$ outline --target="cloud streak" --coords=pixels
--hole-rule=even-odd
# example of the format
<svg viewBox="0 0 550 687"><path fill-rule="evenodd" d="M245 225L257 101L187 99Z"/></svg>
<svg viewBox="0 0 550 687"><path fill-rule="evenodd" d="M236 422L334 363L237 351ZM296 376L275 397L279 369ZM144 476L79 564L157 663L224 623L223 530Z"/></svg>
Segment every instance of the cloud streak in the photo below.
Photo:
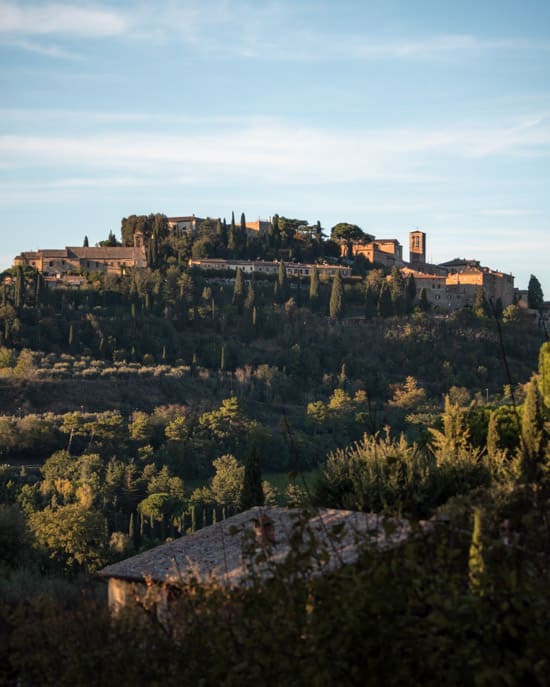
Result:
<svg viewBox="0 0 550 687"><path fill-rule="evenodd" d="M41 36L54 35L64 35L72 37L83 37L94 38L119 35L128 31L128 22L123 14L112 10L95 7L83 7L77 4L68 4L54 3L23 5L12 2L2 1L0 5L0 33L7 35Z"/></svg>
<svg viewBox="0 0 550 687"><path fill-rule="evenodd" d="M315 17L307 8L277 2L255 3L239 1L211 0L207 3L198 0L168 1L159 6L141 2L133 2L110 6L58 3L24 4L6 0L0 0L0 35L14 38L33 37L37 39L53 36L70 39L121 38L183 44L198 54L213 56L279 61L423 61L455 60L489 51L549 51L549 42L535 42L515 37L496 38L462 34L427 35L414 38L399 36L382 41L371 35L352 31L327 33L314 27ZM13 40L11 44L18 48L60 58L68 57L60 47L40 46L35 42Z"/></svg>
<svg viewBox="0 0 550 687"><path fill-rule="evenodd" d="M261 180L274 183L343 183L378 180L433 182L443 180L450 161L503 157L537 157L550 155L550 125L546 119L532 119L512 125L458 127L439 130L401 129L343 131L295 126L289 123L265 122L235 123L224 126L215 124L184 134L127 132L86 135L5 135L0 137L0 169L16 169L54 167L57 171L69 168L105 173L153 176L193 178L207 180L219 179L229 175L235 178Z"/></svg>

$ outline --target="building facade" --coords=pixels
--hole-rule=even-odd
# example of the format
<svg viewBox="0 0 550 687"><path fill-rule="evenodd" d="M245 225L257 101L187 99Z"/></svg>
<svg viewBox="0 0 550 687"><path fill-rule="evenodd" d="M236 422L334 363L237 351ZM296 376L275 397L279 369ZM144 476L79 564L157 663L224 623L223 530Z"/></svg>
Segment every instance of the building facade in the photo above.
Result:
<svg viewBox="0 0 550 687"><path fill-rule="evenodd" d="M258 260L254 261L241 260L219 259L214 258L206 259L193 258L189 260L189 267L197 267L202 270L231 271L236 271L239 267L244 274L250 274L254 273L257 276L273 274L274 275L278 274L280 265L278 261L271 262ZM316 268L320 277L333 277L338 273L343 277L347 277L351 276L351 268L347 266L324 264L289 263L285 263L286 272L288 276L301 277L309 277L313 269Z"/></svg>
<svg viewBox="0 0 550 687"><path fill-rule="evenodd" d="M65 275L75 275L90 272L101 272L111 274L122 274L129 268L139 268L147 266L145 247L142 233L137 231L134 237L134 245L130 247L107 247L67 247L63 249L44 249L24 252L15 258L13 266L24 265L30 265L47 277L61 278Z"/></svg>

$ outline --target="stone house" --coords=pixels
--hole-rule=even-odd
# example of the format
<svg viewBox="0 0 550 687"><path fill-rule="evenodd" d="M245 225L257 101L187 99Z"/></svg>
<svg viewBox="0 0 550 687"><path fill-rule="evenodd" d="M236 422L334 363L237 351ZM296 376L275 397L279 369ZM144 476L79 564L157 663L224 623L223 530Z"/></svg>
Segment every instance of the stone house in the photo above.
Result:
<svg viewBox="0 0 550 687"><path fill-rule="evenodd" d="M364 243L356 242L343 242L341 245L341 256L351 258L361 255L370 263L381 265L387 268L391 268L395 266L400 267L404 264L402 254L402 247L398 240L394 239L377 239L372 241Z"/></svg>
<svg viewBox="0 0 550 687"><path fill-rule="evenodd" d="M120 275L130 268L139 268L148 266L142 232L137 232L134 236L134 245L130 247L115 246L93 247L67 247L63 249L45 249L23 252L14 259L14 266L23 265L30 265L47 277L63 278L67 275L77 275L89 272L101 272Z"/></svg>
<svg viewBox="0 0 550 687"><path fill-rule="evenodd" d="M190 216L167 217L167 222L169 229L174 233L188 233L194 236L198 233L200 226L205 219L197 217L194 214Z"/></svg>
<svg viewBox="0 0 550 687"><path fill-rule="evenodd" d="M352 563L357 560L362 543L381 548L400 544L410 536L409 521L392 519L390 528L385 527L388 521L377 515L344 510L320 509L305 519L299 510L280 507L256 507L122 561L106 567L97 574L108 581L108 601L111 611L115 613L122 609L142 606L153 607L160 621L169 620L170 601L175 598L183 585L193 580L200 584L214 582L233 590L245 585L250 576L249 563L251 558L245 551L263 550L267 552L266 561L258 568L258 573L268 578L273 564L284 562L291 550L290 539L300 521L304 525L303 538L314 537L319 547L327 553L315 563L312 574L323 574L342 565Z"/></svg>

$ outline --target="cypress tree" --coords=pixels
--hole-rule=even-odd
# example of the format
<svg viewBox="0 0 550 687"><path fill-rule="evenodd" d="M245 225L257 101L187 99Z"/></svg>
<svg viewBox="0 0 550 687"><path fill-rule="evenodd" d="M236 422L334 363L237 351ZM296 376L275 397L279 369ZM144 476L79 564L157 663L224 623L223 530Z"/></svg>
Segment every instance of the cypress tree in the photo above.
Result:
<svg viewBox="0 0 550 687"><path fill-rule="evenodd" d="M333 279L330 297L329 308L329 315L331 319L336 319L340 317L343 311L343 286L341 276L339 271L337 271Z"/></svg>
<svg viewBox="0 0 550 687"><path fill-rule="evenodd" d="M539 281L535 275L531 275L528 285L528 307L531 309L539 309L543 306L544 302L544 297L542 289Z"/></svg>
<svg viewBox="0 0 550 687"><path fill-rule="evenodd" d="M382 317L387 317L393 315L393 305L390 290L388 284L384 279L381 286L378 298L377 309L378 315Z"/></svg>
<svg viewBox="0 0 550 687"><path fill-rule="evenodd" d="M470 587L473 592L477 594L482 594L483 581L485 570L485 565L483 553L482 530L482 517L480 508L474 508L474 524L469 554L469 575Z"/></svg>
<svg viewBox="0 0 550 687"><path fill-rule="evenodd" d="M406 281L405 291L406 307L407 312L411 312L414 306L415 301L417 292L414 276L410 273Z"/></svg>
<svg viewBox="0 0 550 687"><path fill-rule="evenodd" d="M228 232L228 237L227 246L230 251L234 251L237 247L238 243L237 236L235 221L234 212L232 212L231 223Z"/></svg>
<svg viewBox="0 0 550 687"><path fill-rule="evenodd" d="M426 288L423 287L420 292L419 301L419 308L422 312L426 312L430 309L430 305L427 298L427 293Z"/></svg>
<svg viewBox="0 0 550 687"><path fill-rule="evenodd" d="M227 248L228 242L228 229L226 219L224 218L222 222L221 235L221 241L223 246Z"/></svg>
<svg viewBox="0 0 550 687"><path fill-rule="evenodd" d="M526 396L523 408L522 421L522 472L525 479L530 482L537 480L540 475L541 464L544 460L545 438L544 420L542 399L535 377L528 383Z"/></svg>
<svg viewBox="0 0 550 687"><path fill-rule="evenodd" d="M288 288L287 281L287 276L285 263L281 260L279 264L278 277L277 282L278 288L277 292L280 302L286 300Z"/></svg>
<svg viewBox="0 0 550 687"><path fill-rule="evenodd" d="M240 304L242 300L244 293L244 280L241 268L237 267L235 278L233 294L232 299L233 304Z"/></svg>
<svg viewBox="0 0 550 687"><path fill-rule="evenodd" d="M365 287L365 315L369 318L375 316L377 312L378 295L375 287L367 283Z"/></svg>
<svg viewBox="0 0 550 687"><path fill-rule="evenodd" d="M545 342L541 347L539 354L539 386L545 408L550 408L550 342Z"/></svg>
<svg viewBox="0 0 550 687"><path fill-rule="evenodd" d="M265 498L262 486L261 468L256 446L257 445L253 444L248 454L245 465L243 486L240 498L240 510L243 511L256 506L264 506Z"/></svg>
<svg viewBox="0 0 550 687"><path fill-rule="evenodd" d="M310 274L309 299L311 305L314 306L318 302L319 296L319 277L318 270L316 266L314 266Z"/></svg>
<svg viewBox="0 0 550 687"><path fill-rule="evenodd" d="M42 293L43 283L43 277L41 273L37 271L36 275L35 288L35 302L37 305L40 301Z"/></svg>
<svg viewBox="0 0 550 687"><path fill-rule="evenodd" d="M16 272L15 293L15 297L14 304L16 308L20 307L22 305L24 298L24 277L22 268L18 265Z"/></svg>
<svg viewBox="0 0 550 687"><path fill-rule="evenodd" d="M394 313L398 315L404 314L406 307L406 285L403 276L397 267L393 267L391 273L390 290Z"/></svg>
<svg viewBox="0 0 550 687"><path fill-rule="evenodd" d="M247 237L247 229L246 224L245 213L241 213L240 228L240 241L241 245L245 245Z"/></svg>
<svg viewBox="0 0 550 687"><path fill-rule="evenodd" d="M496 411L492 411L489 418L486 444L487 448L487 452L490 458L494 458L497 454L500 447L499 446L500 437L498 423L498 419Z"/></svg>
<svg viewBox="0 0 550 687"><path fill-rule="evenodd" d="M89 248L89 241L87 235L85 235L84 238L83 243L83 247L87 248L88 246Z"/></svg>
<svg viewBox="0 0 550 687"><path fill-rule="evenodd" d="M474 314L478 317L481 318L488 316L490 313L488 305L483 287L479 286L476 290L474 298L473 306L472 306Z"/></svg>
<svg viewBox="0 0 550 687"><path fill-rule="evenodd" d="M255 292L253 282L251 279L248 285L247 295L244 303L244 307L247 312L249 312L253 309L255 301Z"/></svg>

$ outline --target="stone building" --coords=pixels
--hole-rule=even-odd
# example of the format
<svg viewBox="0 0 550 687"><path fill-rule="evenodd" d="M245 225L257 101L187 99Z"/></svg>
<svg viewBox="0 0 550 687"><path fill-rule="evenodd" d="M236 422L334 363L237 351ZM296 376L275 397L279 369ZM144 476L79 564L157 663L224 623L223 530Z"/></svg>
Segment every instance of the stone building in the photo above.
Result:
<svg viewBox="0 0 550 687"><path fill-rule="evenodd" d="M167 224L170 230L174 233L189 233L192 235L196 235L204 219L197 217L194 214L190 216L167 217Z"/></svg>
<svg viewBox="0 0 550 687"><path fill-rule="evenodd" d="M249 274L253 273L258 277L269 274L278 274L280 264L277 260L272 262L259 260L252 261L246 260L236 260L216 258L191 258L189 261L189 267L196 267L206 271L214 270L221 271L225 270L232 271L236 271L239 267L244 274ZM313 269L316 268L320 277L332 277L339 273L343 277L347 277L351 276L351 267L328 264L317 264L295 263L289 262L284 264L288 276L305 277L309 277Z"/></svg>
<svg viewBox="0 0 550 687"><path fill-rule="evenodd" d="M271 220L262 220L259 218L255 221L247 221L246 224L247 232L249 236L262 236L268 233L271 227Z"/></svg>
<svg viewBox="0 0 550 687"><path fill-rule="evenodd" d="M136 232L134 236L134 243L132 247L111 246L97 247L67 247L63 249L45 249L23 252L14 259L14 266L23 265L30 265L47 277L63 278L67 275L76 275L91 272L101 272L119 275L129 268L147 266L145 247L142 232Z"/></svg>
<svg viewBox="0 0 550 687"><path fill-rule="evenodd" d="M420 269L426 264L426 234L418 229L409 233L409 261L412 267Z"/></svg>
<svg viewBox="0 0 550 687"><path fill-rule="evenodd" d="M368 262L390 268L395 266L400 267L403 265L402 247L398 240L394 239L377 239L365 243L355 242L343 242L341 245L341 256L351 258L362 255Z"/></svg>
<svg viewBox="0 0 550 687"><path fill-rule="evenodd" d="M263 551L267 554L264 561L256 564L256 572L265 579L272 574L273 564L284 563L291 549L291 537L302 528L303 539L309 547L309 537L314 537L319 551L324 550L327 555L312 559L312 574L323 574L342 565L357 561L361 544L380 548L399 545L408 538L411 531L408 521L400 519L385 519L381 515L331 509L320 509L313 515L306 518L300 510L280 507L255 507L232 517L104 568L97 574L108 581L108 599L110 610L116 613L124 608L146 606L155 610L158 617L163 622L169 620L170 604L184 584L194 581L202 585L212 582L234 589L247 584L250 574L249 565L255 552Z"/></svg>

